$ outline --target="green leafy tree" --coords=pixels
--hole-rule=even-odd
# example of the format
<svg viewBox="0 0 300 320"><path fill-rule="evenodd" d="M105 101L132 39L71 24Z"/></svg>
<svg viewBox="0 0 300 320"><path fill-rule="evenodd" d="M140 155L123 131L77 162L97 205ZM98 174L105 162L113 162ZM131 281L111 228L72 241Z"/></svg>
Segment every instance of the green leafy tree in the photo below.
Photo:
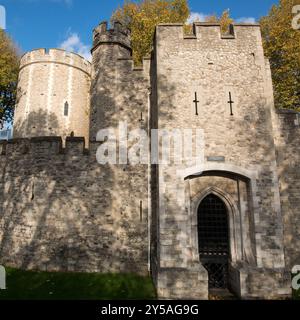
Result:
<svg viewBox="0 0 300 320"><path fill-rule="evenodd" d="M292 21L294 16L292 12L293 6L300 4L300 0L280 0L279 4L272 7L268 15L262 18L260 22L262 30L263 42L265 54L270 60L274 89L276 107L292 109L300 111L300 30L296 30L292 28Z"/></svg>
<svg viewBox="0 0 300 320"><path fill-rule="evenodd" d="M143 57L147 55L151 52L151 47L156 25L160 23L186 23L190 13L187 0L142 0L137 2L127 1L124 3L123 7L119 7L112 15L111 22L119 21L131 30L133 57L135 64L141 64Z"/></svg>
<svg viewBox="0 0 300 320"><path fill-rule="evenodd" d="M16 91L18 75L19 63L19 55L15 45L8 35L4 31L0 29L0 126L6 121L12 121L14 108L16 103Z"/></svg>

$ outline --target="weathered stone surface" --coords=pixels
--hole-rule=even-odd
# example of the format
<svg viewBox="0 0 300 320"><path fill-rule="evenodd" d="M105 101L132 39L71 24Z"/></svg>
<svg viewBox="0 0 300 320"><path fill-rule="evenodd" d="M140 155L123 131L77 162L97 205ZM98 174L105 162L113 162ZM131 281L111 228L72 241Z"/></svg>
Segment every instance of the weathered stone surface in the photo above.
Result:
<svg viewBox="0 0 300 320"><path fill-rule="evenodd" d="M145 59L143 67L135 68L131 57L130 32L117 23L111 31L104 22L93 31L92 67L81 58L51 49L49 55L39 50L23 56L19 88L27 88L26 94L21 97L16 118L17 139L0 144L0 263L28 269L100 272L135 272L146 275L150 270L160 298L169 299L208 299L208 273L199 260L198 237L198 207L207 195L214 194L224 202L228 214L230 251L229 264L229 288L241 298L276 298L291 295L289 274L293 265L300 264L300 249L298 245L300 234L300 160L299 143L300 117L298 113L286 111L275 112L269 62L264 57L259 26L238 24L233 27L229 36L220 35L220 25L205 23L195 23L193 36L184 36L182 25L161 25L157 27L151 59ZM178 164L175 159L180 150L171 144L171 163L154 165L109 164L101 165L96 161L96 152L101 143L96 140L98 130L110 128L118 135L119 121L127 122L127 130L144 129L150 137L150 129L192 129L195 140L197 129L202 129L203 143L200 152L193 144L193 156ZM71 112L76 114L66 127L63 111L64 90L72 97ZM91 100L90 123L88 127L83 113L89 94L89 74L91 74ZM46 115L44 123L38 118L30 118L28 112L38 112L41 104ZM58 124L57 130L49 132L48 126L53 110ZM198 115L195 109L195 91L198 99ZM48 71L54 67L57 62L61 71ZM75 132L65 140L67 129ZM47 102L39 94L47 91ZM19 121L25 124L25 130L20 130ZM52 91L57 93L57 99L51 97ZM229 102L231 93L232 115ZM64 87L68 78L68 89Z"/></svg>
<svg viewBox="0 0 300 320"><path fill-rule="evenodd" d="M27 53L22 58L20 64L20 70L18 86L18 100L15 113L14 126L14 137L59 136L65 137L70 135L83 136L88 142L89 136L89 121L91 74L91 63L86 60L77 54L71 53L58 49L51 49L47 52L43 49L38 49ZM68 115L64 114L65 103L68 103Z"/></svg>
<svg viewBox="0 0 300 320"><path fill-rule="evenodd" d="M147 275L147 254L148 250L147 233L147 218L146 207L142 222L140 218L140 200L147 204L147 189L143 188L144 176L139 173L144 169L138 167L123 171L123 166L101 166L97 163L94 152L84 153L82 140L72 138L68 139L65 150L61 148L61 138L13 141L4 147L5 154L0 156L1 177L0 188L1 192L0 221L0 249L1 263L28 269L100 272L136 272ZM93 143L90 150L95 150L99 144ZM115 185L115 176L118 176L118 185ZM28 149L24 152L24 144Z"/></svg>
<svg viewBox="0 0 300 320"><path fill-rule="evenodd" d="M204 132L204 161L201 165L184 163L180 165L171 164L159 166L154 174L159 175L152 195L158 199L159 206L154 216L157 222L152 229L159 246L153 246L153 253L159 259L153 259L158 275L157 285L159 286L159 275L164 269L189 268L198 261L197 214L198 206L206 195L213 193L223 200L227 207L230 226L230 286L241 297L271 297L290 294L289 281L277 281L276 274L282 274L282 270L290 270L285 262L284 231L283 219L285 214L280 201L276 137L278 128L273 124L275 118L272 87L268 61L264 59L259 25L234 25L231 37L221 37L219 26L214 24L196 23L194 27L195 37L184 37L182 25L159 25L156 30L155 47L153 60L156 67L153 72L156 91L151 107L154 127L161 129L182 128L201 128ZM230 92L233 103L233 116L228 102ZM195 91L199 101L197 110L195 110ZM298 211L295 205L291 211L293 215L297 215ZM295 146L291 147L298 158L299 152ZM221 156L223 161L208 161ZM261 274L267 274L265 282ZM295 163L294 174L299 165ZM249 277L253 272L258 276Z"/></svg>
<svg viewBox="0 0 300 320"><path fill-rule="evenodd" d="M284 237L285 257L287 265L290 271L295 265L299 265L300 259L300 249L299 245L300 229L300 147L300 114L295 112L283 110L279 110L277 114L278 116L278 125L279 129L276 141L277 143L277 155L278 171L280 186L280 194L284 225Z"/></svg>

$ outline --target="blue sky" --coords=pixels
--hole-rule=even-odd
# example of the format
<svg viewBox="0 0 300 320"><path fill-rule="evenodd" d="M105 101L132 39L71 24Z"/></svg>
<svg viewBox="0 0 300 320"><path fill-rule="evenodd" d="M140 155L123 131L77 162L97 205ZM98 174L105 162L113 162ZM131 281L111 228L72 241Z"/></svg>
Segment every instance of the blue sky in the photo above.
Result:
<svg viewBox="0 0 300 320"><path fill-rule="evenodd" d="M101 21L109 19L113 10L123 3L123 0L0 0L0 4L6 8L6 25L7 29L20 48L23 53L36 48L51 48L62 47L69 50L78 52L88 58L91 42L92 29ZM219 14L225 9L230 8L231 14L234 18L248 21L258 20L261 16L266 15L272 5L279 2L276 0L253 0L249 1L235 0L188 0L194 17L202 17L208 14L215 13Z"/></svg>

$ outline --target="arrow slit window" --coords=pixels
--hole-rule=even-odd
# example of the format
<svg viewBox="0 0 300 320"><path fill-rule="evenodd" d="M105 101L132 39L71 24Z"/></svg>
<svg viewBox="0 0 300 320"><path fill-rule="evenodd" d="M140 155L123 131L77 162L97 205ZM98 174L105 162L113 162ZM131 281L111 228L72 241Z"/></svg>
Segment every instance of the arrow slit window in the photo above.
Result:
<svg viewBox="0 0 300 320"><path fill-rule="evenodd" d="M64 116L66 116L66 118L69 114L69 105L67 101L66 101L64 105Z"/></svg>

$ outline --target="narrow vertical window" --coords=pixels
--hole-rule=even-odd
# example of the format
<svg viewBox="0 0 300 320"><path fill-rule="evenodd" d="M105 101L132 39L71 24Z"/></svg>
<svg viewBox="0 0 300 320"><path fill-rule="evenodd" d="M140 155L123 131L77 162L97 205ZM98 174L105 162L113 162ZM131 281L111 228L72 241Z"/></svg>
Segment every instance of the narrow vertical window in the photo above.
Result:
<svg viewBox="0 0 300 320"><path fill-rule="evenodd" d="M195 103L195 108L196 116L200 115L198 113L198 103L201 101L199 101L197 96L197 92L195 92L195 100L192 101Z"/></svg>
<svg viewBox="0 0 300 320"><path fill-rule="evenodd" d="M140 201L140 220L142 223L143 219L143 201Z"/></svg>
<svg viewBox="0 0 300 320"><path fill-rule="evenodd" d="M65 102L64 107L64 116L68 116L69 112L69 106L68 102Z"/></svg>
<svg viewBox="0 0 300 320"><path fill-rule="evenodd" d="M230 104L230 115L233 116L234 115L233 112L233 107L234 101L232 99L232 95L230 91L229 94L229 99L228 104Z"/></svg>

